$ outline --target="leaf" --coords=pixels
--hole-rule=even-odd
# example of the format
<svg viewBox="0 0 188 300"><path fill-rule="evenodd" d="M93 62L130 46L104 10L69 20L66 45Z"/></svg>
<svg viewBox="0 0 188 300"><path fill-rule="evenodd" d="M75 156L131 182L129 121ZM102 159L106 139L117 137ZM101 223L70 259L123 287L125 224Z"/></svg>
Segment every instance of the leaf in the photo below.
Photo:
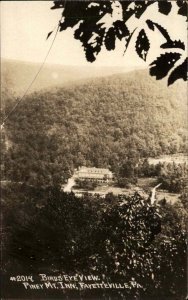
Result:
<svg viewBox="0 0 188 300"><path fill-rule="evenodd" d="M144 12L145 12L149 5L153 4L155 2L153 1L135 1L135 16L136 18L140 18Z"/></svg>
<svg viewBox="0 0 188 300"><path fill-rule="evenodd" d="M117 38L120 40L125 37L129 35L129 31L126 25L125 26L125 22L120 20L118 20L113 23L113 24Z"/></svg>
<svg viewBox="0 0 188 300"><path fill-rule="evenodd" d="M66 1L62 1L56 0L57 1L52 1L54 2L54 6L52 7L51 8L51 9L55 9L62 8L65 6Z"/></svg>
<svg viewBox="0 0 188 300"><path fill-rule="evenodd" d="M181 79L183 79L185 82L187 79L187 72L188 58L186 58L183 63L173 70L168 79L168 85L169 85L173 84L176 80Z"/></svg>
<svg viewBox="0 0 188 300"><path fill-rule="evenodd" d="M155 1L130 1L120 0L119 2L121 3L123 14L123 19L125 22L129 19L130 19L134 14L136 18L140 18L144 12L145 12L148 7L148 6L152 5ZM133 5L134 3L134 7L132 7Z"/></svg>
<svg viewBox="0 0 188 300"><path fill-rule="evenodd" d="M85 22L82 22L77 30L75 30L75 32L74 37L82 42L83 47L86 54L86 59L90 62L92 62L96 60L96 56L100 51L103 44L104 37L105 33L105 28L101 28L101 24L95 25L97 24L91 24L90 22L90 30L85 30Z"/></svg>
<svg viewBox="0 0 188 300"><path fill-rule="evenodd" d="M183 6L182 4L182 7L179 9L178 14L182 15L183 16L187 16L187 12L188 8L187 10L187 5L185 2Z"/></svg>
<svg viewBox="0 0 188 300"><path fill-rule="evenodd" d="M78 22L78 21L72 18L67 18L64 22L60 23L60 31L64 31L65 30L69 27L73 28Z"/></svg>
<svg viewBox="0 0 188 300"><path fill-rule="evenodd" d="M181 7L184 1L182 0L177 0L176 3L179 7Z"/></svg>
<svg viewBox="0 0 188 300"><path fill-rule="evenodd" d="M170 12L172 8L172 4L170 2L162 1L158 1L158 4L159 12L163 14L168 15Z"/></svg>
<svg viewBox="0 0 188 300"><path fill-rule="evenodd" d="M170 52L171 53L167 53L163 54L150 64L151 68L150 69L150 75L152 76L156 76L156 80L164 78L168 73L170 69L174 66L176 62L181 56L182 55L178 53L174 53Z"/></svg>
<svg viewBox="0 0 188 300"><path fill-rule="evenodd" d="M188 5L187 1L183 1L179 0L181 1L176 1L176 3L178 6L179 7L178 14L183 16L187 17L188 11Z"/></svg>
<svg viewBox="0 0 188 300"><path fill-rule="evenodd" d="M150 30L151 29L153 32L155 28L154 26L154 22L153 22L150 20L146 20L146 22Z"/></svg>
<svg viewBox="0 0 188 300"><path fill-rule="evenodd" d="M112 27L110 28L109 29L107 33L106 32L105 43L106 49L110 51L110 50L114 50L115 48L115 37L116 37L114 28Z"/></svg>
<svg viewBox="0 0 188 300"><path fill-rule="evenodd" d="M79 21L83 19L84 12L86 9L88 4L84 2L80 2L76 1L72 2L64 1L66 4L63 4L64 9L63 11L63 15L64 19L63 20L60 24L60 31L66 30L68 27L73 28ZM59 1L59 2L63 2L63 1ZM74 10L74 14L73 16L73 12Z"/></svg>
<svg viewBox="0 0 188 300"><path fill-rule="evenodd" d="M178 40L180 41L175 40L173 41L171 40L161 45L160 47L164 49L173 48L178 48L184 50L185 50L185 45L182 41Z"/></svg>
<svg viewBox="0 0 188 300"><path fill-rule="evenodd" d="M49 32L46 38L46 40L50 37L53 32L52 30L51 32Z"/></svg>
<svg viewBox="0 0 188 300"><path fill-rule="evenodd" d="M110 1L103 1L99 2L99 1L94 2L86 1L67 1L63 13L63 17L64 17L63 21L60 25L60 31L65 30L69 27L73 28L76 24L79 27L75 30L74 35L75 39L80 40L84 49L87 60L91 62L95 61L97 56L105 42L105 38L107 39L106 43L110 50L112 46L113 38L110 47L110 42L112 34L111 29L106 38L105 33L107 30L104 23L100 21L106 13L111 14L112 12L112 5ZM120 38L121 32L118 32ZM114 44L115 42L115 36L114 38Z"/></svg>
<svg viewBox="0 0 188 300"><path fill-rule="evenodd" d="M99 36L98 42L95 43L97 44L87 44L86 42L86 46L84 48L86 55L86 59L90 62L92 62L96 60L96 55L100 52L102 45L102 41L103 37L101 36Z"/></svg>
<svg viewBox="0 0 188 300"><path fill-rule="evenodd" d="M146 34L144 30L142 29L139 33L138 38L137 36L136 47L136 51L140 58L141 57L145 62L146 60L146 56L147 58L148 51L150 48L150 44Z"/></svg>
<svg viewBox="0 0 188 300"><path fill-rule="evenodd" d="M134 13L134 9L130 9L129 6L131 3L132 2L126 1L120 1L122 7L123 17L123 21L126 22Z"/></svg>
<svg viewBox="0 0 188 300"><path fill-rule="evenodd" d="M167 30L157 23L154 22L150 20L147 20L146 22L149 28L154 31L155 27L158 29L167 41L171 41L170 37L167 31Z"/></svg>

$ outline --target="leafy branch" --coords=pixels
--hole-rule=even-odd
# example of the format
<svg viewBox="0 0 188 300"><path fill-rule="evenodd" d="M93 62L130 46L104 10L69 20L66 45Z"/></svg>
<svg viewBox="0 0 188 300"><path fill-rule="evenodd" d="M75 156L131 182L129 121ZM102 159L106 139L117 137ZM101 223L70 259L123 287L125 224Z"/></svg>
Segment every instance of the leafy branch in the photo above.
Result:
<svg viewBox="0 0 188 300"><path fill-rule="evenodd" d="M117 40L123 41L125 46L125 51L126 51L136 30L130 30L127 21L133 18L140 19L149 7L154 4L157 5L159 14L167 16L172 12L172 2L167 0L161 1L122 1L124 0L116 1L109 0L103 1L67 1L55 0L52 9L63 9L62 18L59 27L61 32L71 27L74 31L74 38L81 42L85 52L86 58L89 62L94 62L97 56L104 47L109 51L115 50ZM182 64L182 53L176 52L179 51L185 51L185 43L180 40L172 40L167 30L162 25L152 21L153 20L146 20L146 24L151 31L155 31L156 28L166 41L160 45L160 49L166 49L170 50L177 49L173 54L173 52L162 54L150 64L150 74L158 79L161 79L167 75L175 65L175 64L179 59ZM144 29L141 28L136 39L135 48L136 52L140 58L146 61L150 49L151 43ZM172 84L175 80L180 79L186 80L185 74L186 62L177 68L178 69L168 81L168 84ZM187 17L187 2L183 0L175 2L177 9L177 13L183 17ZM180 75L180 71L182 71L182 75ZM48 35L49 38L51 32ZM165 70L160 70L161 68Z"/></svg>

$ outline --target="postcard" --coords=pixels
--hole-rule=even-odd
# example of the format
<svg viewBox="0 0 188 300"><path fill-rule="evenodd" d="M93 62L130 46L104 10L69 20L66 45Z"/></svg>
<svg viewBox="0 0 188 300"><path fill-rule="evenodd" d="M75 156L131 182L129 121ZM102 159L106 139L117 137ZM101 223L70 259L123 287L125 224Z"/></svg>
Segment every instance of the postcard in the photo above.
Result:
<svg viewBox="0 0 188 300"><path fill-rule="evenodd" d="M177 1L121 1L108 0L102 1L67 0L47 1L1 1L1 210L1 299L6 299L131 300L185 300L187 295L187 231L186 227L188 215L188 167L187 134L188 127L187 76L187 2L183 0Z"/></svg>

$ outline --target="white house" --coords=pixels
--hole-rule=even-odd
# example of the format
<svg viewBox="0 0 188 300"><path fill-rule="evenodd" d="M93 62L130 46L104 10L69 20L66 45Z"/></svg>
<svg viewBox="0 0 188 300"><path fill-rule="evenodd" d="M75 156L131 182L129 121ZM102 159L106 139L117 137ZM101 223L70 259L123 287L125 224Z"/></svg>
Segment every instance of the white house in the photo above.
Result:
<svg viewBox="0 0 188 300"><path fill-rule="evenodd" d="M108 182L112 180L113 178L113 174L109 169L92 167L90 168L82 166L75 170L74 174L74 178L76 179L92 181L101 182Z"/></svg>

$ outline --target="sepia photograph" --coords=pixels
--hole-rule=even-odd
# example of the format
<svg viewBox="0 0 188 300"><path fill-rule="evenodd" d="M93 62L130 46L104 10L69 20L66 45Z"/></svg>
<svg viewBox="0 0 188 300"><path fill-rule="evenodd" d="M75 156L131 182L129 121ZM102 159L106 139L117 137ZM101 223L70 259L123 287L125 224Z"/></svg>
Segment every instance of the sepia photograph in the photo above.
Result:
<svg viewBox="0 0 188 300"><path fill-rule="evenodd" d="M188 100L187 77L188 65L187 32L188 2L184 0L134 0L102 0L4 1L0 3L1 17L1 249L1 299L34 300L58 299L67 300L188 300Z"/></svg>

